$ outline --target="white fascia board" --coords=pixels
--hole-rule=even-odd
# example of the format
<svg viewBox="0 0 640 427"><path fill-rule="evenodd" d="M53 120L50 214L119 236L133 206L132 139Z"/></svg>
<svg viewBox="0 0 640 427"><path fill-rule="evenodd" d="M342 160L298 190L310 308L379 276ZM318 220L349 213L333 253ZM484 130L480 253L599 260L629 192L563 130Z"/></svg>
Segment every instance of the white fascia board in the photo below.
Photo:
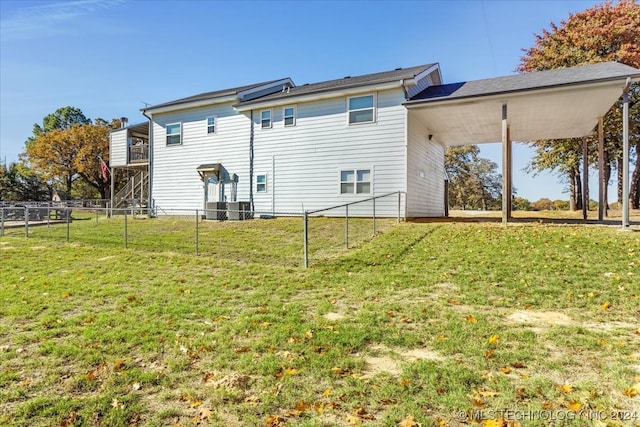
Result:
<svg viewBox="0 0 640 427"><path fill-rule="evenodd" d="M436 64L415 76L413 79L408 79L404 81L408 83L408 84L415 85L416 85L418 81L427 76L435 71L437 71L440 79L441 81L441 76L440 71L439 64L436 63Z"/></svg>
<svg viewBox="0 0 640 427"><path fill-rule="evenodd" d="M205 106L218 104L238 101L238 95L229 95L231 96L219 97L202 100L187 102L179 104L170 105L156 108L142 109L143 112L150 115L181 110Z"/></svg>
<svg viewBox="0 0 640 427"><path fill-rule="evenodd" d="M403 84L402 80L395 81L382 84L365 86L352 87L347 89L326 91L297 96L293 95L288 97L259 102L254 102L243 105L235 105L234 108L241 113L255 109L260 109L276 107L306 102L345 96L351 96L364 93L368 93L397 88L401 88Z"/></svg>

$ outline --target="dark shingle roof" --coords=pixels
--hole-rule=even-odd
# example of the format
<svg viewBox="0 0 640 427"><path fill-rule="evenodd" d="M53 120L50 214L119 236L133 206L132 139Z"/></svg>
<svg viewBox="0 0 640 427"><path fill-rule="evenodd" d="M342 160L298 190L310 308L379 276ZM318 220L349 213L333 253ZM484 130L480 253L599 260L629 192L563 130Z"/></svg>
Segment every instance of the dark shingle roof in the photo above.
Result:
<svg viewBox="0 0 640 427"><path fill-rule="evenodd" d="M248 101L240 102L238 105L267 101L329 91L361 86L390 82L398 80L414 78L421 73L433 67L438 64L434 63L406 68L399 68L394 70L352 77L350 76L338 79L292 87L287 92L279 92L256 99Z"/></svg>
<svg viewBox="0 0 640 427"><path fill-rule="evenodd" d="M143 111L164 107L212 99L236 95L241 92L277 82L282 80L286 80L286 78L273 80L249 85L203 93L163 103L149 106L143 109Z"/></svg>
<svg viewBox="0 0 640 427"><path fill-rule="evenodd" d="M629 77L640 77L640 70L617 62L605 62L594 64L546 71L534 72L510 76L432 86L414 96L407 104L444 100L468 98L504 93L508 93L583 83L614 80Z"/></svg>

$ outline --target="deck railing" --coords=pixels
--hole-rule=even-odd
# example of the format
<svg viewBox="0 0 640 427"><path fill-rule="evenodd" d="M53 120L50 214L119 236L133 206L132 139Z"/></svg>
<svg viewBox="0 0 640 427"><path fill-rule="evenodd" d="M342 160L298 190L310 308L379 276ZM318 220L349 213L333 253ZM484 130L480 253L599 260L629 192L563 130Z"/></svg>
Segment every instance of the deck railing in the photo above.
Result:
<svg viewBox="0 0 640 427"><path fill-rule="evenodd" d="M147 162L149 159L149 144L144 144L142 145L135 145L129 146L129 163L138 163Z"/></svg>

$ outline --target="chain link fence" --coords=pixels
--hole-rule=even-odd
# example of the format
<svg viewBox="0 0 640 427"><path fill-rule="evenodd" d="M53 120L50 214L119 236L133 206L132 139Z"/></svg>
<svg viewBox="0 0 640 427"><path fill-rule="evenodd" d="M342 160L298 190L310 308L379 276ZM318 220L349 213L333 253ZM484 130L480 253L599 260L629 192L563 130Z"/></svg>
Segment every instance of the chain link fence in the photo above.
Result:
<svg viewBox="0 0 640 427"><path fill-rule="evenodd" d="M382 218L376 215L376 206L380 206L380 198L394 198L400 207L401 192L320 210L299 212L251 211L248 204L219 205L220 209L194 210L161 209L161 215L150 215L148 210L133 203L127 208L112 209L103 201L77 201L69 205L61 203L26 203L0 204L0 238L20 237L44 239L72 243L140 250L212 256L234 262L250 262L309 267L340 255L350 248L356 247L401 220L400 208L395 218Z"/></svg>

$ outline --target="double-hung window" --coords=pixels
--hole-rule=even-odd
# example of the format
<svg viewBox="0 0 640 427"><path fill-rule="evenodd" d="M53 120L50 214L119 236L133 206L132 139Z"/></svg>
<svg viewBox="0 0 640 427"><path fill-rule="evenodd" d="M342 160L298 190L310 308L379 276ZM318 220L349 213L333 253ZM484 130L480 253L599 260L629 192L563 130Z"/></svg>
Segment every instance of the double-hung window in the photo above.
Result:
<svg viewBox="0 0 640 427"><path fill-rule="evenodd" d="M215 134L216 132L216 117L214 116L209 116L205 119L207 119L207 134Z"/></svg>
<svg viewBox="0 0 640 427"><path fill-rule="evenodd" d="M271 110L264 110L262 111L261 112L261 128L272 128Z"/></svg>
<svg viewBox="0 0 640 427"><path fill-rule="evenodd" d="M173 124L166 124L166 145L181 145L181 123L175 123Z"/></svg>
<svg viewBox="0 0 640 427"><path fill-rule="evenodd" d="M256 192L259 193L263 193L267 192L267 175L265 174L260 174L256 175Z"/></svg>
<svg viewBox="0 0 640 427"><path fill-rule="evenodd" d="M293 105L289 107L285 107L283 110L283 114L284 126L287 127L295 126L296 122L296 109Z"/></svg>
<svg viewBox="0 0 640 427"><path fill-rule="evenodd" d="M371 194L371 169L348 169L340 171L340 194Z"/></svg>
<svg viewBox="0 0 640 427"><path fill-rule="evenodd" d="M375 120L375 95L367 95L365 96L361 96L348 98L348 124L373 123Z"/></svg>

